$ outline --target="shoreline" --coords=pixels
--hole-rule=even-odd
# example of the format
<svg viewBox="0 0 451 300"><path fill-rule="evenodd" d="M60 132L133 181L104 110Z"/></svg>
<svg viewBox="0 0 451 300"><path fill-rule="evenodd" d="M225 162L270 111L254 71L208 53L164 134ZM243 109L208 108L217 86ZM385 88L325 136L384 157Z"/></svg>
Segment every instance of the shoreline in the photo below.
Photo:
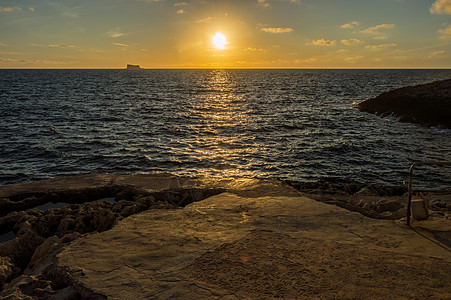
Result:
<svg viewBox="0 0 451 300"><path fill-rule="evenodd" d="M119 230L122 225L142 215L151 215L158 219L157 215L178 215L215 200L213 207L223 206L226 211L233 210L234 201L243 202L240 207L257 205L269 215L276 214L280 208L274 206L272 201L283 203L297 200L304 204L295 206L296 210L303 207L318 206L318 221L321 226L328 226L320 216L327 210L336 211L331 220L344 214L340 222L346 222L358 216L367 223L381 222L390 228L394 225L403 227L401 219L405 217L406 190L402 187L386 187L356 184L338 185L323 182L319 183L302 184L277 180L260 180L253 178L192 178L169 175L136 175L90 174L57 178L24 184L0 186L1 211L0 224L3 231L13 231L15 238L0 245L1 267L0 278L3 289L0 295L24 294L24 283L38 285L47 282L49 286L46 291L47 295L62 295L63 291L85 298L89 295L102 300L102 293L98 294L86 284L79 284L77 274L62 268L70 274L60 279L61 265L73 262L61 260L62 253L80 241ZM451 208L451 204L439 196L425 194L432 216L426 221L417 221L416 225L431 231L434 239L451 249ZM66 207L44 211L29 208L53 201L70 203ZM273 230L284 224L277 218L264 221ZM281 243L286 243L292 235L289 231L280 232L283 237ZM190 270L208 281L205 272L195 268ZM257 231L256 240L275 237ZM245 209L246 213L238 209L237 213L253 218L252 209ZM202 221L197 225L200 231L211 225ZM248 234L259 228L251 226L242 229ZM6 216L7 207L15 207ZM203 249L196 260L207 253ZM229 226L239 226L235 221L231 222ZM186 219L179 224L194 222ZM171 218L165 220L168 225L172 222ZM114 201L101 201L113 197ZM316 238L306 233L306 238ZM133 233L126 231L121 233L128 235ZM177 210L177 206L186 208ZM24 208L19 211L13 211L18 208ZM110 245L111 240L104 245Z"/></svg>

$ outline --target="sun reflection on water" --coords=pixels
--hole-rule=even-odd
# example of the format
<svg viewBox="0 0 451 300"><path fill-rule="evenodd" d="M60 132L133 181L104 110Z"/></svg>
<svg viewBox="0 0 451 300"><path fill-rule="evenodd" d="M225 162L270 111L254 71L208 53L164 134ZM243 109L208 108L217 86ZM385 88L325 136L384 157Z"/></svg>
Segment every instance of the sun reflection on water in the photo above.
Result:
<svg viewBox="0 0 451 300"><path fill-rule="evenodd" d="M249 116L252 112L246 100L237 90L236 83L227 70L211 70L207 78L204 90L194 96L191 106L186 110L186 117L190 119L189 131L196 133L190 141L193 158L201 162L205 170L198 173L212 175L212 168L218 171L213 176L223 177L238 176L256 176L255 172L244 167L252 160L252 155L257 153L259 147L247 130L251 124Z"/></svg>

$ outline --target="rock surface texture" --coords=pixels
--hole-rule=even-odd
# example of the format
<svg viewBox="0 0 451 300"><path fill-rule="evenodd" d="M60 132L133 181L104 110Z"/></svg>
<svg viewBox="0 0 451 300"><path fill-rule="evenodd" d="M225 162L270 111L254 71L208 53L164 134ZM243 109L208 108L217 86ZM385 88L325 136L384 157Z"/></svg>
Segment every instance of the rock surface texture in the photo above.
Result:
<svg viewBox="0 0 451 300"><path fill-rule="evenodd" d="M403 189L355 185L339 186L323 183L292 186L280 181L265 181L249 178L214 179L204 178L191 179L173 176L91 174L61 178L28 184L0 187L0 197L13 202L32 196L39 200L44 195L70 195L72 190L90 200L83 191L114 190L116 202L99 201L71 204L63 208L42 212L35 209L10 213L0 219L3 229L11 230L17 235L14 239L0 245L0 299L268 299L275 298L330 299L370 298L382 299L405 298L451 298L451 224L449 200L442 200L440 214L433 214L427 221L414 221L411 228L392 215L403 208L400 199ZM341 208L362 203L379 209L375 219ZM183 208L170 203L182 203ZM322 202L311 199L314 195Z"/></svg>
<svg viewBox="0 0 451 300"><path fill-rule="evenodd" d="M451 128L451 79L431 83L395 89L391 91L383 93L377 97L363 101L358 106L358 110L383 116L392 115L398 117L400 122L406 122L417 123L428 126L434 126L439 125Z"/></svg>

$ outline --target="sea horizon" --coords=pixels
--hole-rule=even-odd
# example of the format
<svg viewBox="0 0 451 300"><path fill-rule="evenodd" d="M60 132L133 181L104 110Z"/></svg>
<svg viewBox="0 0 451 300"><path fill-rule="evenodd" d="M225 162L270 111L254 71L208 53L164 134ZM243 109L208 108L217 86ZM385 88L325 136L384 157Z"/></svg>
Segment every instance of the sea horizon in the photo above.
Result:
<svg viewBox="0 0 451 300"><path fill-rule="evenodd" d="M356 67L352 68L338 67L327 67L329 68L320 67L316 68L312 67L308 68L284 67L253 67L249 68L245 67L241 68L237 67L144 67L140 66L141 68L136 70L451 70L450 67L437 68L437 67L432 68L426 67L382 67L378 68L374 67ZM46 68L42 67L32 68L28 67L20 68L4 68L0 67L0 70L127 70L126 67L96 68L89 68L85 67L75 68L66 68L68 67L60 68Z"/></svg>

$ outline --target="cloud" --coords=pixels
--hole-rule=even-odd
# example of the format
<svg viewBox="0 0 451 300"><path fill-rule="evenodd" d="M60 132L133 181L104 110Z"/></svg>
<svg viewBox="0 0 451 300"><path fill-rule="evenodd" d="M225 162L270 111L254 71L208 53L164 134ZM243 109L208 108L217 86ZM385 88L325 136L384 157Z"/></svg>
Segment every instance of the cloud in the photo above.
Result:
<svg viewBox="0 0 451 300"><path fill-rule="evenodd" d="M22 9L19 7L1 7L0 5L0 12L11 12L17 10L17 11L21 11Z"/></svg>
<svg viewBox="0 0 451 300"><path fill-rule="evenodd" d="M178 3L174 3L174 6L184 6L188 4L185 2L180 2Z"/></svg>
<svg viewBox="0 0 451 300"><path fill-rule="evenodd" d="M345 45L351 46L352 45L356 45L362 43L363 43L363 41L356 39L350 39L348 40L341 40L341 43Z"/></svg>
<svg viewBox="0 0 451 300"><path fill-rule="evenodd" d="M439 50L441 51L435 51L430 53L431 56L437 56L446 54L447 52L443 50Z"/></svg>
<svg viewBox="0 0 451 300"><path fill-rule="evenodd" d="M397 44L393 43L389 44L385 44L373 45L368 45L364 47L367 49L381 49L386 48L397 47Z"/></svg>
<svg viewBox="0 0 451 300"><path fill-rule="evenodd" d="M213 18L211 17L207 17L196 21L196 23L209 23L213 21Z"/></svg>
<svg viewBox="0 0 451 300"><path fill-rule="evenodd" d="M361 33L372 34L380 34L379 30L384 29L390 29L394 27L396 25L392 24L380 24L382 25L373 26L375 27L370 27L362 31L361 32Z"/></svg>
<svg viewBox="0 0 451 300"><path fill-rule="evenodd" d="M75 11L79 8L75 8L74 10L68 10L63 12L62 15L66 17L73 18L78 18L79 16L79 12L77 11Z"/></svg>
<svg viewBox="0 0 451 300"><path fill-rule="evenodd" d="M440 29L439 32L446 35L451 35L451 25L449 26L448 27L444 29Z"/></svg>
<svg viewBox="0 0 451 300"><path fill-rule="evenodd" d="M68 61L66 60L62 61L42 60L19 59L16 58L0 58L0 62L7 63L16 63L30 65L30 64L49 65L60 65L75 64L78 62L74 61Z"/></svg>
<svg viewBox="0 0 451 300"><path fill-rule="evenodd" d="M318 61L318 57L310 57L310 58L299 60L295 60L294 62L298 64L302 64L309 63L317 62Z"/></svg>
<svg viewBox="0 0 451 300"><path fill-rule="evenodd" d="M436 0L432 5L430 9L430 13L433 14L451 14L451 0Z"/></svg>
<svg viewBox="0 0 451 300"><path fill-rule="evenodd" d="M264 27L260 29L265 32L278 34L279 33L288 33L294 31L294 29L292 28L286 27L288 28L276 27L278 28L270 27Z"/></svg>
<svg viewBox="0 0 451 300"><path fill-rule="evenodd" d="M36 10L32 7L28 7L28 10L32 12L33 12Z"/></svg>
<svg viewBox="0 0 451 300"><path fill-rule="evenodd" d="M119 43L113 43L113 45L124 47L128 47L130 45Z"/></svg>
<svg viewBox="0 0 451 300"><path fill-rule="evenodd" d="M185 14L185 10L183 9L181 9L177 11L177 14Z"/></svg>
<svg viewBox="0 0 451 300"><path fill-rule="evenodd" d="M354 21L353 22L345 24L340 26L340 28L347 29L349 29L354 28L354 27L359 25L360 23L361 22Z"/></svg>
<svg viewBox="0 0 451 300"><path fill-rule="evenodd" d="M430 56L429 54L428 59L432 59L436 58L440 56L446 55L447 53L447 52L443 50L439 50L439 51L430 52Z"/></svg>
<svg viewBox="0 0 451 300"><path fill-rule="evenodd" d="M119 31L119 28L116 28L106 33L106 35L112 38L116 38L121 37L126 35L126 34Z"/></svg>
<svg viewBox="0 0 451 300"><path fill-rule="evenodd" d="M270 8L272 6L270 5L268 0L257 0L257 5L262 6L266 8Z"/></svg>
<svg viewBox="0 0 451 300"><path fill-rule="evenodd" d="M76 46L72 45L56 44L31 44L31 46L38 47L56 48L79 48Z"/></svg>
<svg viewBox="0 0 451 300"><path fill-rule="evenodd" d="M249 48L244 49L244 51L249 51L253 52L257 51L261 52L266 51L265 49L257 48L247 47Z"/></svg>
<svg viewBox="0 0 451 300"><path fill-rule="evenodd" d="M336 41L335 40L331 41L330 40L326 40L323 38L319 40L313 40L311 43L307 43L307 45L322 46L334 46L336 45Z"/></svg>
<svg viewBox="0 0 451 300"><path fill-rule="evenodd" d="M444 29L439 29L438 32L442 34L444 34L439 38L443 40L447 40L451 39L451 25L446 28Z"/></svg>
<svg viewBox="0 0 451 300"><path fill-rule="evenodd" d="M358 55L356 56L351 56L344 58L345 61L349 63L354 63L359 60L365 57L361 56L358 56Z"/></svg>

